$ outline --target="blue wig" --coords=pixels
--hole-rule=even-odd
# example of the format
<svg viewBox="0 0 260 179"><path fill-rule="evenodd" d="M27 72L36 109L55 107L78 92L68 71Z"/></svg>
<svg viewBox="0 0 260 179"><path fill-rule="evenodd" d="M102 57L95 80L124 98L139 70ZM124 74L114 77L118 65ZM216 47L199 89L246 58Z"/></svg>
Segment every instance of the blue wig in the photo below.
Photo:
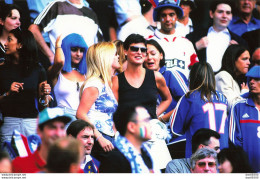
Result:
<svg viewBox="0 0 260 179"><path fill-rule="evenodd" d="M64 68L63 66L63 71L70 72L72 71L71 62L71 48L74 47L84 48L83 57L79 64L79 65L77 69L81 74L86 74L87 70L86 55L86 54L88 47L82 36L78 34L74 33L67 35L62 41L62 45L61 46L64 53L65 59Z"/></svg>

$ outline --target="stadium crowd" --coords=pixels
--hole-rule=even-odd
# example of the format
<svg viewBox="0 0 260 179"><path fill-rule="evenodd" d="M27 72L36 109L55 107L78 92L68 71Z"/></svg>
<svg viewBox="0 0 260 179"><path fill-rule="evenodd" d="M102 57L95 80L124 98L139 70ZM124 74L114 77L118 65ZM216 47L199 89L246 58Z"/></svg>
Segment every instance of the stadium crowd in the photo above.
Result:
<svg viewBox="0 0 260 179"><path fill-rule="evenodd" d="M0 5L0 173L260 173L260 0L18 0L1 0Z"/></svg>

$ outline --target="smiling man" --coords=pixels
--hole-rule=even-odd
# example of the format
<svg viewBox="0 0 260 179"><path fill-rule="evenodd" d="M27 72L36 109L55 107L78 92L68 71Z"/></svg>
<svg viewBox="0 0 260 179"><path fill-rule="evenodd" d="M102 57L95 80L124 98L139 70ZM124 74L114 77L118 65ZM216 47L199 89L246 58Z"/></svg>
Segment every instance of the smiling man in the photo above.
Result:
<svg viewBox="0 0 260 179"><path fill-rule="evenodd" d="M201 61L207 61L212 67L214 72L217 72L221 67L222 58L225 51L230 44L238 44L243 45L247 47L247 42L237 35L232 32L227 28L229 24L232 19L232 4L227 0L214 0L210 6L209 14L213 21L213 25L211 27L204 29L198 29L191 33L186 36L193 44L196 50L198 57Z"/></svg>
<svg viewBox="0 0 260 179"><path fill-rule="evenodd" d="M153 17L154 21L159 21L161 25L161 29L156 29L154 34L147 39L154 39L160 44L163 49L165 53L165 61L166 65L165 65L167 69L173 69L177 70L183 74L188 78L189 74L189 70L194 63L198 62L197 56L194 48L191 42L181 36L181 34L176 32L176 24L177 20L183 16L183 9L179 6L180 0L161 0L158 4L153 13Z"/></svg>
<svg viewBox="0 0 260 179"><path fill-rule="evenodd" d="M67 129L67 135L75 138L82 142L82 143L84 146L85 157L83 163L81 164L81 168L84 172L85 173L98 173L98 171L99 161L98 161L90 155L94 144L94 126L83 120L76 120L71 123Z"/></svg>

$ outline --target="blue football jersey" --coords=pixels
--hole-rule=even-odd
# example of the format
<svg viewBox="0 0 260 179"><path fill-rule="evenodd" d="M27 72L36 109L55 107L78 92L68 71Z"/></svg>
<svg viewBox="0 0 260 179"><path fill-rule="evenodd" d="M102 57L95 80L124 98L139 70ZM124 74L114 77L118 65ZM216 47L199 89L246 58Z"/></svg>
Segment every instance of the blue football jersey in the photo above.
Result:
<svg viewBox="0 0 260 179"><path fill-rule="evenodd" d="M249 161L251 165L256 172L260 172L260 112L256 107L251 97L249 95L249 98L244 99L234 104L232 108L231 109L229 116L229 137L232 142L236 145L242 146L248 156Z"/></svg>
<svg viewBox="0 0 260 179"><path fill-rule="evenodd" d="M188 159L192 154L192 146L191 142L193 134L200 128L208 128L218 132L221 136L220 141L220 148L224 148L228 147L228 132L227 109L227 100L225 96L217 91L217 96L212 94L212 102L207 102L201 99L201 95L199 91L194 91L188 98L185 94L179 101L170 118L170 123L172 132L176 135L181 135L186 134L186 149L185 154ZM206 101L208 100L205 98Z"/></svg>

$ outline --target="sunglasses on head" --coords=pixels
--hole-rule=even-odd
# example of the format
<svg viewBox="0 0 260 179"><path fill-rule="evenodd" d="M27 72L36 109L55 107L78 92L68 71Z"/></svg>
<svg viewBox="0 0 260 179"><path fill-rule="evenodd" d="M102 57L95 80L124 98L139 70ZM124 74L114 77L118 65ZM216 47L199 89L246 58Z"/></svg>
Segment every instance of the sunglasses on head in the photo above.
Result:
<svg viewBox="0 0 260 179"><path fill-rule="evenodd" d="M206 166L206 162L198 162L198 166L201 168L205 168ZM207 163L209 167L215 167L216 165L216 163L214 162L209 162Z"/></svg>
<svg viewBox="0 0 260 179"><path fill-rule="evenodd" d="M79 51L83 53L84 52L84 48L76 47L71 47L71 51L74 52L78 52L76 51L81 50Z"/></svg>
<svg viewBox="0 0 260 179"><path fill-rule="evenodd" d="M134 52L138 52L139 50L140 49L142 53L146 53L147 52L147 48L143 47L131 46L130 45L130 50Z"/></svg>

